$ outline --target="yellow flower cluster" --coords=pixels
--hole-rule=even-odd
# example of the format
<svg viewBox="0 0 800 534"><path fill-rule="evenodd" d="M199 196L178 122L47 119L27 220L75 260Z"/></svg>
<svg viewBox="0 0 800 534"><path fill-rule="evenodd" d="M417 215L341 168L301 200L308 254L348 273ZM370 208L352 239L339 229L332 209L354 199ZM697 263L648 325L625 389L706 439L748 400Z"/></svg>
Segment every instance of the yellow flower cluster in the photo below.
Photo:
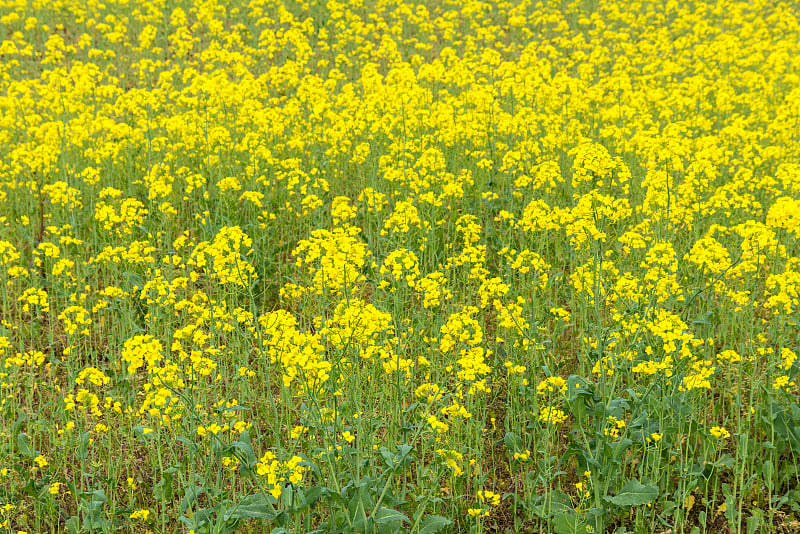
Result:
<svg viewBox="0 0 800 534"><path fill-rule="evenodd" d="M265 477L266 486L270 494L276 499L280 498L286 483L297 485L302 481L306 470L305 466L300 464L304 461L302 457L296 455L291 457L284 462L279 461L277 457L274 453L267 451L260 459L256 466L256 471L259 476Z"/></svg>
<svg viewBox="0 0 800 534"><path fill-rule="evenodd" d="M357 228L351 227L346 229L336 228L331 231L325 230L314 230L309 239L300 240L292 253L296 258L295 267L304 269L308 279L307 285L288 283L281 290L281 294L287 297L296 299L306 295L338 295L348 291L356 291L359 284L365 280L361 270L367 260L368 252L366 245L356 237L361 230Z"/></svg>
<svg viewBox="0 0 800 534"><path fill-rule="evenodd" d="M192 252L188 264L206 272L213 279L217 280L222 284L230 284L247 287L254 277L255 268L244 258L251 253L252 240L237 226L221 228L212 242L199 242Z"/></svg>

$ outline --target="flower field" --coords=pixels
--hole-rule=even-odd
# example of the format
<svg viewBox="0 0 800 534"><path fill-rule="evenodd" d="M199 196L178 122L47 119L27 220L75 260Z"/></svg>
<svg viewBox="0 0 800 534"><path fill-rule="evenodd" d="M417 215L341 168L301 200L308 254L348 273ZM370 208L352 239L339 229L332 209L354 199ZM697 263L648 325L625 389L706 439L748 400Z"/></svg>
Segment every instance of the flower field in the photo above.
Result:
<svg viewBox="0 0 800 534"><path fill-rule="evenodd" d="M674 1L522 0L509 1L217 0L0 0L0 533L369 533L550 532L557 533L800 533L800 243L800 4L767 0Z"/></svg>

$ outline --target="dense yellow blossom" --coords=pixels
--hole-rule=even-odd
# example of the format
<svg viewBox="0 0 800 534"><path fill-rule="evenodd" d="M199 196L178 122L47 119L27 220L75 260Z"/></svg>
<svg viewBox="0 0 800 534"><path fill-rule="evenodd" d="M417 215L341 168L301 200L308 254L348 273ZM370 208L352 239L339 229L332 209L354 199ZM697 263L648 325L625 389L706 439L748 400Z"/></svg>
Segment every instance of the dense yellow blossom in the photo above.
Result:
<svg viewBox="0 0 800 534"><path fill-rule="evenodd" d="M736 530L793 530L780 522L791 514L796 448L800 294L800 17L796 2L757 0L667 1L331 1L0 0L0 403L3 452L0 531L163 530L299 529L432 531L431 513L447 515L449 532L483 531ZM659 491L647 508L619 506L625 484L632 478Z"/></svg>

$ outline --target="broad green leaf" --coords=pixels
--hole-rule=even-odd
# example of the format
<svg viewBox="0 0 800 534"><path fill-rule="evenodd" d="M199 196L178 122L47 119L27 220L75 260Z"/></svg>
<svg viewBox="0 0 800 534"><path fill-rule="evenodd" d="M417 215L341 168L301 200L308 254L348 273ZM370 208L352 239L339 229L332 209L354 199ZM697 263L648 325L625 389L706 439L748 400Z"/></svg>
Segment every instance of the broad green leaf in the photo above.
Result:
<svg viewBox="0 0 800 534"><path fill-rule="evenodd" d="M17 436L17 443L20 453L27 458L31 458L36 456L36 452L34 448L31 443L29 436L23 432L19 432Z"/></svg>
<svg viewBox="0 0 800 534"><path fill-rule="evenodd" d="M523 450L522 443L521 439L515 433L511 432L506 432L504 436L504 440L506 448L511 452L518 452Z"/></svg>
<svg viewBox="0 0 800 534"><path fill-rule="evenodd" d="M88 456L88 451L89 445L91 441L91 432L86 431L81 436L81 440L80 445L78 449L78 457L85 461Z"/></svg>
<svg viewBox="0 0 800 534"><path fill-rule="evenodd" d="M70 534L78 534L81 528L80 525L80 519L76 516L71 516L65 523L65 530Z"/></svg>
<svg viewBox="0 0 800 534"><path fill-rule="evenodd" d="M452 521L441 516L435 515L430 515L423 519L420 525L419 534L434 534L440 531L444 528L452 523Z"/></svg>
<svg viewBox="0 0 800 534"><path fill-rule="evenodd" d="M266 519L271 520L279 516L274 504L278 501L273 496L265 493L256 493L246 497L240 501L238 505L232 507L225 512L225 520L232 519Z"/></svg>
<svg viewBox="0 0 800 534"><path fill-rule="evenodd" d="M383 524L391 522L395 522L399 521L408 522L410 521L408 517L400 512L399 511L387 508L381 508L374 514L374 519L377 524Z"/></svg>
<svg viewBox="0 0 800 534"><path fill-rule="evenodd" d="M587 523L580 518L576 512L567 512L554 515L552 522L554 531L558 534L588 534Z"/></svg>
<svg viewBox="0 0 800 534"><path fill-rule="evenodd" d="M614 497L606 497L606 501L617 506L635 506L647 504L653 502L658 495L658 488L654 485L643 485L638 480L634 479L627 483Z"/></svg>
<svg viewBox="0 0 800 534"><path fill-rule="evenodd" d="M227 512L224 516L226 520L231 519L259 519L272 520L277 517L277 513L265 505L241 505Z"/></svg>
<svg viewBox="0 0 800 534"><path fill-rule="evenodd" d="M153 497L159 501L167 501L172 499L173 495L173 487L172 483L173 479L172 475L168 473L164 473L164 475L154 487L153 490Z"/></svg>
<svg viewBox="0 0 800 534"><path fill-rule="evenodd" d="M252 469L259 462L250 443L249 435L246 431L242 431L240 441L233 442L230 447L233 449L238 449L246 457L246 464L240 464L243 474L246 476L250 474Z"/></svg>

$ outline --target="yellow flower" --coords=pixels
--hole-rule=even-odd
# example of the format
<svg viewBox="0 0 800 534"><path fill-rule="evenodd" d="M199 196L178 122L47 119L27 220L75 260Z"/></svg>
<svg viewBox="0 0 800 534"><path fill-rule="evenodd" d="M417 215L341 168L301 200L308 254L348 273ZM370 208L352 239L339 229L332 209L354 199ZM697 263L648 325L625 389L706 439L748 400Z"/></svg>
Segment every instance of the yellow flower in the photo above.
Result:
<svg viewBox="0 0 800 534"><path fill-rule="evenodd" d="M513 456L514 460L527 461L530 457L530 451L526 449L524 452L514 452Z"/></svg>
<svg viewBox="0 0 800 534"><path fill-rule="evenodd" d="M130 519L146 521L149 517L150 511L146 509L141 509L135 511L131 513L129 517Z"/></svg>
<svg viewBox="0 0 800 534"><path fill-rule="evenodd" d="M563 410L557 408L549 407L545 407L540 411L539 418L538 416L539 421L544 422L555 425L562 423L568 419L568 417Z"/></svg>
<svg viewBox="0 0 800 534"><path fill-rule="evenodd" d="M492 506L496 506L500 504L501 499L501 495L487 490L478 491L478 497L481 502L484 502Z"/></svg>
<svg viewBox="0 0 800 534"><path fill-rule="evenodd" d="M298 439L302 434L308 431L308 427L301 425L300 425L293 427L293 428L290 433L290 438L294 440L294 439Z"/></svg>
<svg viewBox="0 0 800 534"><path fill-rule="evenodd" d="M440 434L447 432L449 430L449 426L445 423L439 421L435 415L430 415L426 419L431 428L435 433Z"/></svg>
<svg viewBox="0 0 800 534"><path fill-rule="evenodd" d="M720 439L727 439L731 437L731 434L723 427L715 426L710 429L710 433L714 436Z"/></svg>

